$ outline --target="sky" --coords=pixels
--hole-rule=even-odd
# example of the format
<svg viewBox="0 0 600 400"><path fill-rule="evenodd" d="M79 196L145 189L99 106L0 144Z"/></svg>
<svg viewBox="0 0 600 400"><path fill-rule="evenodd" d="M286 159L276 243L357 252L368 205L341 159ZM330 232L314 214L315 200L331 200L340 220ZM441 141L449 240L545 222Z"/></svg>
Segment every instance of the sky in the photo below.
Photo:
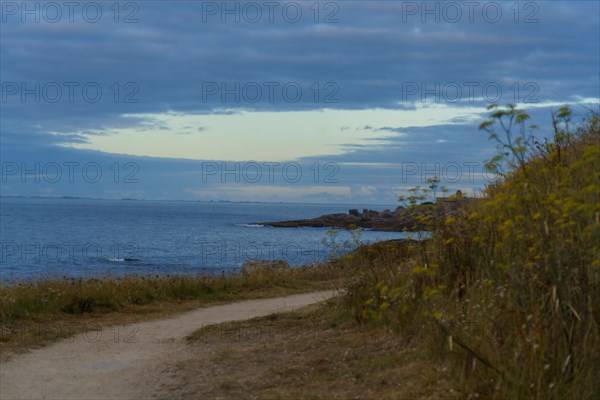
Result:
<svg viewBox="0 0 600 400"><path fill-rule="evenodd" d="M496 178L484 170L484 162L495 154L494 145L478 127L488 114L488 103L515 103L530 114L540 137L550 136L551 111L569 104L578 120L600 103L600 8L596 1L445 1L131 1L68 2L0 1L0 117L1 195L76 196L103 198L305 202L355 204L393 204L410 188L436 176L447 189L476 194Z"/></svg>

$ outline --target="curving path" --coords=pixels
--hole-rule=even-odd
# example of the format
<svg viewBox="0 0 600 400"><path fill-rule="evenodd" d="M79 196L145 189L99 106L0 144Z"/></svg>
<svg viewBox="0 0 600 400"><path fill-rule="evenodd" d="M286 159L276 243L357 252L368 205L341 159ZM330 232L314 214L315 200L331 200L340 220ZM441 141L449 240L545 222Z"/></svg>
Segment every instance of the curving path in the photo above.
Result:
<svg viewBox="0 0 600 400"><path fill-rule="evenodd" d="M155 388L165 376L165 366L176 362L185 361L187 355L185 338L202 326L252 318L295 309L325 300L336 295L336 291L322 291L276 298L249 300L197 309L171 318L135 324L131 329L119 331L113 327L105 328L100 332L85 335L81 334L69 339L65 339L46 347L15 356L11 359L0 363L0 400L17 399L148 399L152 397Z"/></svg>

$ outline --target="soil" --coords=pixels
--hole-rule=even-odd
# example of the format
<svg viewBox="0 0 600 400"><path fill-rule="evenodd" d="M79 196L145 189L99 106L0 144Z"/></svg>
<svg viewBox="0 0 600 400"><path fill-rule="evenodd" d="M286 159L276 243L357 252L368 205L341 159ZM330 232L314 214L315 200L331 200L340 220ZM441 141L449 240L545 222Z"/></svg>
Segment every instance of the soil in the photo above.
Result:
<svg viewBox="0 0 600 400"><path fill-rule="evenodd" d="M322 291L311 293L266 299L250 300L202 308L170 318L124 326L115 326L76 335L43 348L35 349L23 354L16 354L0 363L0 398L4 400L15 399L147 399L154 397L157 391L169 378L169 366L181 364L194 358L194 352L190 352L186 337L204 326L248 319L293 310L336 296L336 291Z"/></svg>

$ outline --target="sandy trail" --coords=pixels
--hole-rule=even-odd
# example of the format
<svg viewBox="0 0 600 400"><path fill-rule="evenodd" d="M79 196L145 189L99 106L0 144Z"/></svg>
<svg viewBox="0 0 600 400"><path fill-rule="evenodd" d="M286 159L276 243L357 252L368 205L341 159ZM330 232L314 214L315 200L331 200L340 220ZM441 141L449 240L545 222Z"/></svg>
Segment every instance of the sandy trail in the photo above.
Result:
<svg viewBox="0 0 600 400"><path fill-rule="evenodd" d="M336 291L323 291L277 298L250 300L202 308L166 319L135 324L133 328L125 329L106 328L99 332L78 335L43 348L20 354L0 364L0 399L150 399L168 369L168 365L185 360L190 355L186 350L185 337L203 326L225 322L252 318L295 309L327 299L336 295Z"/></svg>

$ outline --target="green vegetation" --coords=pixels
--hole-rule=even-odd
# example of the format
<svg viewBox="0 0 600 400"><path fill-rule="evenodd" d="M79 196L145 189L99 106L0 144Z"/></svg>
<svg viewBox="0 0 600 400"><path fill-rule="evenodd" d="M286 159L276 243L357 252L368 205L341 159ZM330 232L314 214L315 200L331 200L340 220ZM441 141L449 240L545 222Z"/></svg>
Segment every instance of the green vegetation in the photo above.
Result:
<svg viewBox="0 0 600 400"><path fill-rule="evenodd" d="M482 200L470 203L443 219L422 217L434 233L430 240L393 246L383 244L363 249L343 258L353 277L348 286L346 304L361 324L379 324L400 333L409 334L426 326L439 333L423 337L420 343L434 357L453 360L459 392L468 398L513 399L597 399L600 394L600 244L600 125L597 115L592 115L574 130L570 125L571 111L564 106L553 115L554 139L541 144L532 139L525 124L529 116L511 104L504 110L492 104L490 119L481 125L498 144L499 154L488 163L490 170L507 170L498 182L487 187ZM409 208L438 187L434 180L425 194L419 187L411 194Z"/></svg>
<svg viewBox="0 0 600 400"><path fill-rule="evenodd" d="M148 317L165 315L199 306L210 302L231 301L251 298L272 297L336 287L340 282L341 270L316 264L300 268L273 269L269 268L256 268L244 273L225 276L158 276L154 277L128 276L119 278L89 279L85 280L66 278L61 280L53 279L22 283L0 287L0 346L5 349L40 344L45 340L50 340L73 333L71 329L54 329L63 323L84 322L95 326L131 322L132 314L144 314ZM39 330L52 333L39 335Z"/></svg>
<svg viewBox="0 0 600 400"><path fill-rule="evenodd" d="M117 279L47 281L0 287L0 322L6 331L23 321L65 320L71 316L114 315L126 310L139 314L145 305L185 303L189 307L208 302L272 296L339 286L347 288L344 296L310 311L204 328L190 338L190 346L199 341L222 340L223 329L239 334L239 329L264 328L270 333L257 339L256 345L240 344L216 345L215 359L209 360L219 369L206 368L206 359L190 360L191 377L176 387L187 392L217 394L261 393L278 399L315 396L346 398L357 393L384 398L428 396L477 399L600 399L600 165L600 121L595 113L573 128L571 111L564 106L553 115L554 138L540 144L530 135L535 126L526 126L529 116L511 104L504 110L492 104L490 118L479 127L498 143L498 154L488 162L489 169L498 173L500 180L486 188L482 198L445 211L431 201L425 213L422 202L434 200L437 192L446 192L435 178L424 188L416 187L404 200L417 228L432 232L415 240L374 243L342 256L343 251L359 242L360 232L343 242L333 230L325 241L335 257L326 264L294 269L259 269L228 277L130 277ZM213 371L228 378L215 388L210 385ZM271 328L285 338L272 347ZM287 340L293 332L308 335L297 340ZM0 336L6 342L15 341L13 334Z"/></svg>

